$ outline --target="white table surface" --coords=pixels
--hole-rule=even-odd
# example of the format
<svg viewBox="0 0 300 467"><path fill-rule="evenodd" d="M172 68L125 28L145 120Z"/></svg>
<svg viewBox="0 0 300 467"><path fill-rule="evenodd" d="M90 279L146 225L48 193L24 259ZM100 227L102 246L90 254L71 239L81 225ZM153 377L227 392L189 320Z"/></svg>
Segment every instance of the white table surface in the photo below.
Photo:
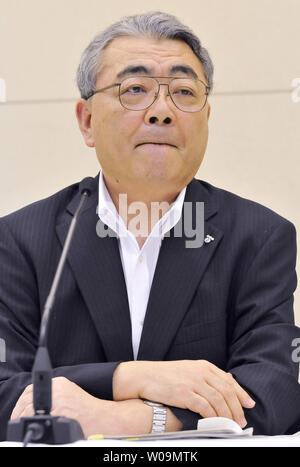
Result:
<svg viewBox="0 0 300 467"><path fill-rule="evenodd" d="M300 447L300 437L299 434L297 436L293 435L287 436L256 436L240 438L222 439L187 439L167 440L163 441L159 440L155 441L135 441L113 440L97 440L79 441L75 443L67 445L61 445L58 447L124 447L128 448L132 447L136 448L141 447L170 447L174 448L189 447L256 447ZM0 442L0 447L22 447L22 443L4 442ZM46 445L29 443L27 447L48 446Z"/></svg>

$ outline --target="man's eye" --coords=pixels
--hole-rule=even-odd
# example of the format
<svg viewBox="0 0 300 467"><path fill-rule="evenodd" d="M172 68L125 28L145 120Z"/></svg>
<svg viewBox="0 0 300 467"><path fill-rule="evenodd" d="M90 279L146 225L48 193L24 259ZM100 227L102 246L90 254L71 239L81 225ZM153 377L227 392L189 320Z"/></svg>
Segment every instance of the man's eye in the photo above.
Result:
<svg viewBox="0 0 300 467"><path fill-rule="evenodd" d="M180 89L175 92L178 93L184 96L193 96L194 94L193 92L187 89Z"/></svg>
<svg viewBox="0 0 300 467"><path fill-rule="evenodd" d="M146 90L140 86L132 86L130 87L125 91L133 94L139 94L145 92L146 92Z"/></svg>

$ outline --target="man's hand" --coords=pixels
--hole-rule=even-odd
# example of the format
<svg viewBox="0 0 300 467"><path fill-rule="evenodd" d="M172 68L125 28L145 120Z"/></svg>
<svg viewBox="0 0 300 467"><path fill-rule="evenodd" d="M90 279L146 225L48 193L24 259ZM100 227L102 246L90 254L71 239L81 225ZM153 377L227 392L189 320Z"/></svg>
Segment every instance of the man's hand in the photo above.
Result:
<svg viewBox="0 0 300 467"><path fill-rule="evenodd" d="M69 418L76 419L81 425L85 438L93 434L116 435L127 435L146 433L150 433L152 425L152 421L153 409L144 403L139 399L133 399L117 402L98 399L92 396L77 385L66 378L62 377L57 377L52 379L52 406L51 415L56 416L63 416ZM18 400L10 419L12 420L22 417L34 416L33 399L33 385L28 385ZM178 431L181 427L181 423L168 408L167 410L167 418L166 431Z"/></svg>
<svg viewBox="0 0 300 467"><path fill-rule="evenodd" d="M231 374L225 372L206 360L180 360L178 361L164 361L156 362L145 361L123 362L119 364L114 373L113 380L113 395L115 401L132 398L143 398L169 405L193 411L204 417L225 417L235 420L241 427L245 427L247 423L244 416L243 407L250 408L254 407L255 403L242 387L237 383Z"/></svg>
<svg viewBox="0 0 300 467"><path fill-rule="evenodd" d="M122 431L121 423L117 424L109 424L110 412L113 411L115 403L110 401L101 400L94 397L89 394L77 385L66 378L62 377L57 377L52 379L52 404L51 415L56 416L63 416L69 418L76 419L80 424L86 439L90 434L100 433L108 433L108 428L118 431L119 428ZM27 386L21 395L16 404L11 415L12 420L22 417L29 417L34 415L33 400L33 384Z"/></svg>

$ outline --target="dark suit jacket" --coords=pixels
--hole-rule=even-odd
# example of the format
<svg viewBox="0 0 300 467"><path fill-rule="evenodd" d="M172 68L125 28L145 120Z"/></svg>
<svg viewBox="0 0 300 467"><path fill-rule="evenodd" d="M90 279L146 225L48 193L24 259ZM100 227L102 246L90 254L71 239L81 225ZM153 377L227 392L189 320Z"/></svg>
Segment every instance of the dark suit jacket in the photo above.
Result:
<svg viewBox="0 0 300 467"><path fill-rule="evenodd" d="M150 294L137 360L207 360L233 375L257 403L254 409L244 409L249 426L253 426L255 434L274 434L291 433L300 430L300 393L298 381L298 364L292 361L292 340L300 335L299 329L294 325L293 296L297 281L295 272L296 236L293 224L267 208L194 178L187 188L185 201L205 203L205 235L210 234L215 240L196 249L185 248L186 237L179 238L171 235L163 240ZM125 281L116 237L99 238L96 233L98 190L98 175L94 190L81 215L58 292L49 330L49 350L55 376L65 376L96 397L112 399L112 376L118 362L133 360L130 315ZM6 426L15 403L26 386L31 383L31 371L37 346L41 315L54 275L70 223L80 199L77 182L51 196L0 219L0 337L6 340L6 363L0 363L0 437L5 438ZM187 429L195 428L199 415L184 409L171 408Z"/></svg>

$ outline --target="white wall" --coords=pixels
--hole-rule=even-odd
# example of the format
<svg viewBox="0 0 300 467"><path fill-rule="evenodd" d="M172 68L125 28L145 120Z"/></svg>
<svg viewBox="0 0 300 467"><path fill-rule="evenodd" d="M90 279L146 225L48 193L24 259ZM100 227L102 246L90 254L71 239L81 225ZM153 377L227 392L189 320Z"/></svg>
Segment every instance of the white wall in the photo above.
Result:
<svg viewBox="0 0 300 467"><path fill-rule="evenodd" d="M300 0L189 0L175 2L171 0L152 0L148 3L132 0L111 0L107 2L95 0L0 0L0 79L5 79L7 103L0 103L0 147L1 161L0 184L0 215L4 215L31 202L46 196L88 175L94 175L100 170L94 151L85 147L78 129L74 110L76 100L79 96L75 83L75 74L82 51L97 33L122 16L154 10L161 10L175 15L194 30L208 49L215 64L215 90L211 98L210 137L206 155L197 176L215 185L264 204L290 220L300 229L299 195L300 125L300 104L292 101L292 81L300 76ZM300 294L296 291L296 321L300 326Z"/></svg>

